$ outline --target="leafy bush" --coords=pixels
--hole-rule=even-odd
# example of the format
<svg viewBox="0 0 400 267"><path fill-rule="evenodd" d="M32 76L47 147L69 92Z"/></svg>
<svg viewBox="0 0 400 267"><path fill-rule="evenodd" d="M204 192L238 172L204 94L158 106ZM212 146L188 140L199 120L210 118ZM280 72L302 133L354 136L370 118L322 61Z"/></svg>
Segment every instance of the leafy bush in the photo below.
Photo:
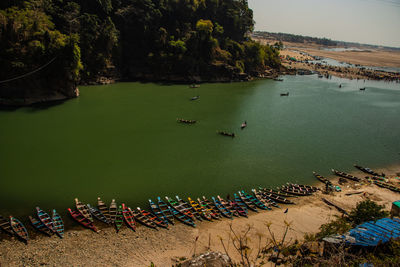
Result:
<svg viewBox="0 0 400 267"><path fill-rule="evenodd" d="M364 200L366 201L359 202L356 207L356 208L351 211L348 220L355 226L364 222L369 221L375 221L382 218L390 216L388 212L383 210L384 206L379 205L373 201L369 200Z"/></svg>

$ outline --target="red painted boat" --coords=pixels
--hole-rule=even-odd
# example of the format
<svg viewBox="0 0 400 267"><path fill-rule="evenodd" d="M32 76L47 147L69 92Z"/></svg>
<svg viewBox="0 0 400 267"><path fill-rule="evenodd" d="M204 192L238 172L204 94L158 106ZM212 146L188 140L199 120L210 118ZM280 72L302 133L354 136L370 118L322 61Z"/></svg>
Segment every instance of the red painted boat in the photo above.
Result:
<svg viewBox="0 0 400 267"><path fill-rule="evenodd" d="M131 209L124 204L122 204L123 214L124 219L127 224L131 229L135 231L136 229L136 224L135 220L134 215Z"/></svg>
<svg viewBox="0 0 400 267"><path fill-rule="evenodd" d="M77 211L72 211L69 207L68 210L69 212L73 218L74 219L79 223L85 227L90 229L97 233L100 231L94 226L92 222L85 217L79 212Z"/></svg>
<svg viewBox="0 0 400 267"><path fill-rule="evenodd" d="M141 212L142 215L149 219L149 221L153 222L154 223L159 227L162 227L168 229L168 224L167 224L162 220L160 219L155 215L145 210L143 210L138 207L138 211Z"/></svg>
<svg viewBox="0 0 400 267"><path fill-rule="evenodd" d="M82 215L84 217L90 221L93 222L93 219L90 212L89 208L84 204L77 199L79 198L75 198L76 208Z"/></svg>
<svg viewBox="0 0 400 267"><path fill-rule="evenodd" d="M23 241L27 243L29 239L29 236L27 230L23 224L17 219L11 216L10 217L10 221L11 227L15 234Z"/></svg>

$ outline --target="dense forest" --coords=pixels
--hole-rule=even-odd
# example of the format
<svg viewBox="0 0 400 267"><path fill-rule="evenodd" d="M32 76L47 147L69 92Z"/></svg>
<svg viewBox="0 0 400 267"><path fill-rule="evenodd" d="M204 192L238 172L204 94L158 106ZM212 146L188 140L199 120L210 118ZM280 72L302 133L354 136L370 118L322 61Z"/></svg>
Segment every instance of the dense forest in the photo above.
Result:
<svg viewBox="0 0 400 267"><path fill-rule="evenodd" d="M269 39L278 40L282 42L284 42L305 43L305 42L318 44L328 46L334 46L338 45L338 41L336 41L326 38L320 38L307 36L299 35L284 33L275 33L269 32L257 31L253 33L255 36L264 38Z"/></svg>
<svg viewBox="0 0 400 267"><path fill-rule="evenodd" d="M280 68L279 49L271 46L264 46L251 40L249 36L254 27L253 14L246 0L32 0L28 1L16 0L1 0L0 5L0 98L9 95L23 98L34 92L57 90L64 94L60 88L74 84L96 82L102 77L116 77L126 80L156 80L189 82L194 81L223 81L236 80L246 74L254 76L264 71L266 67ZM1 82L15 77L19 78L8 82Z"/></svg>

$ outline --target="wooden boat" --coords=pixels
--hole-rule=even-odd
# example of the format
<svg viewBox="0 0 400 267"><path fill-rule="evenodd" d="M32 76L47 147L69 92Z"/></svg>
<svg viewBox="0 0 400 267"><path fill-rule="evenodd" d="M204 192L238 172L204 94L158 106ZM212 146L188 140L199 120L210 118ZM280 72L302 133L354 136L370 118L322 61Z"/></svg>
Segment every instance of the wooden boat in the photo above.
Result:
<svg viewBox="0 0 400 267"><path fill-rule="evenodd" d="M110 219L110 215L108 206L102 201L100 197L98 197L97 205L97 209L105 216L109 224L110 223L111 223Z"/></svg>
<svg viewBox="0 0 400 267"><path fill-rule="evenodd" d="M232 206L231 206L229 202L225 200L218 195L217 198L221 204L229 210L233 216L238 217L240 216L238 211Z"/></svg>
<svg viewBox="0 0 400 267"><path fill-rule="evenodd" d="M238 196L235 192L234 194L234 200L238 206L239 205L242 209L246 210L246 213L248 213L248 209L258 212L255 205L253 204L252 203L252 207L248 207L246 203L242 200L241 196Z"/></svg>
<svg viewBox="0 0 400 267"><path fill-rule="evenodd" d="M247 209L243 203L242 202L243 206L239 205L236 201L232 200L228 200L229 205L237 211L239 215L244 217L248 217L247 212L248 212Z"/></svg>
<svg viewBox="0 0 400 267"><path fill-rule="evenodd" d="M138 207L135 211L135 209L131 210L134 216L135 220L142 224L143 225L157 230L157 225L146 216L142 214L141 209L140 211Z"/></svg>
<svg viewBox="0 0 400 267"><path fill-rule="evenodd" d="M281 81L282 83L283 79L275 78L272 80L277 81Z"/></svg>
<svg viewBox="0 0 400 267"><path fill-rule="evenodd" d="M93 207L89 204L87 204L87 206L92 216L98 220L104 223L109 224L110 224L110 222L104 215L101 211L94 207Z"/></svg>
<svg viewBox="0 0 400 267"><path fill-rule="evenodd" d="M264 197L268 198L278 203L287 204L293 204L295 203L288 199L279 195L277 195L268 191L267 192L263 191Z"/></svg>
<svg viewBox="0 0 400 267"><path fill-rule="evenodd" d="M122 205L119 205L117 211L115 221L114 223L116 228L116 231L119 232L119 231L122 226L124 221Z"/></svg>
<svg viewBox="0 0 400 267"><path fill-rule="evenodd" d="M194 215L191 213L190 209L189 209L183 205L179 203L173 199L166 197L167 202L169 203L172 208L185 215L188 216L194 221L195 219Z"/></svg>
<svg viewBox="0 0 400 267"><path fill-rule="evenodd" d="M136 231L136 224L133 212L132 211L132 210L123 203L122 205L123 215L125 221L129 228L130 228L134 231Z"/></svg>
<svg viewBox="0 0 400 267"><path fill-rule="evenodd" d="M219 211L208 199L202 200L199 198L197 198L197 200L201 207L210 213L211 217L214 219L220 219L221 217L221 215Z"/></svg>
<svg viewBox="0 0 400 267"><path fill-rule="evenodd" d="M189 124L193 124L196 123L196 120L188 120L180 118L178 118L177 121L181 123Z"/></svg>
<svg viewBox="0 0 400 267"><path fill-rule="evenodd" d="M192 101L200 99L199 98L199 96L195 96L191 98Z"/></svg>
<svg viewBox="0 0 400 267"><path fill-rule="evenodd" d="M45 234L49 236L53 235L54 233L54 232L47 228L41 221L37 219L32 217L33 216L29 216L29 221L30 219L31 223L34 227L36 229L40 232Z"/></svg>
<svg viewBox="0 0 400 267"><path fill-rule="evenodd" d="M57 210L53 209L52 213L53 229L56 234L61 238L65 237L64 236L64 225L63 221L61 217L56 211Z"/></svg>
<svg viewBox="0 0 400 267"><path fill-rule="evenodd" d="M313 172L313 175L320 181L325 184L331 185L332 183L326 178L320 175L315 172Z"/></svg>
<svg viewBox="0 0 400 267"><path fill-rule="evenodd" d="M39 219L50 231L54 232L53 227L53 222L50 216L51 215L49 215L38 207L36 207L37 213L37 215Z"/></svg>
<svg viewBox="0 0 400 267"><path fill-rule="evenodd" d="M349 215L346 210L345 210L334 203L324 198L321 199L327 204L334 207L340 212L346 215Z"/></svg>
<svg viewBox="0 0 400 267"><path fill-rule="evenodd" d="M247 122L246 121L241 124L241 129L245 129L243 128L247 127Z"/></svg>
<svg viewBox="0 0 400 267"><path fill-rule="evenodd" d="M228 136L233 138L234 136L235 138L235 133L230 133L223 131L217 131L217 133L224 136Z"/></svg>
<svg viewBox="0 0 400 267"><path fill-rule="evenodd" d="M183 223L190 226L195 227L196 227L196 225L192 219L188 216L176 210L171 208L171 211L176 218Z"/></svg>
<svg viewBox="0 0 400 267"><path fill-rule="evenodd" d="M164 215L170 223L174 224L174 214L171 207L163 201L162 201L160 197L158 197L158 206L163 213Z"/></svg>
<svg viewBox="0 0 400 267"><path fill-rule="evenodd" d="M243 190L241 192L244 197L248 200L252 202L259 208L266 210L270 210L271 208L268 207L258 199L254 196L249 194Z"/></svg>
<svg viewBox="0 0 400 267"><path fill-rule="evenodd" d="M304 190L300 190L292 187L288 187L282 186L280 189L280 190L289 194L292 194L298 196L307 196L312 194L313 193Z"/></svg>
<svg viewBox="0 0 400 267"><path fill-rule="evenodd" d="M364 91L365 91L366 87L362 87L364 88L359 88L359 90Z"/></svg>
<svg viewBox="0 0 400 267"><path fill-rule="evenodd" d="M388 182L388 179L387 179L383 177L375 176L373 176L369 177L371 176L365 176L366 179L370 179L386 183Z"/></svg>
<svg viewBox="0 0 400 267"><path fill-rule="evenodd" d="M177 195L176 194L176 198L179 204L183 206L185 209L190 210L190 211L194 217L198 220L202 221L202 216L189 204L183 200Z"/></svg>
<svg viewBox="0 0 400 267"><path fill-rule="evenodd" d="M12 216L10 216L10 224L13 231L18 237L19 238L26 243L28 242L29 238L29 236L27 230L23 224L16 218Z"/></svg>
<svg viewBox="0 0 400 267"><path fill-rule="evenodd" d="M222 204L219 200L215 199L215 197L212 197L212 199L214 203L214 204L218 210L219 210L222 215L228 218L232 218L232 214L229 209Z"/></svg>
<svg viewBox="0 0 400 267"><path fill-rule="evenodd" d="M73 219L77 221L79 223L85 227L90 229L97 233L100 231L94 226L93 222L88 219L81 214L81 213L77 211L72 211L69 207L68 210Z"/></svg>
<svg viewBox="0 0 400 267"><path fill-rule="evenodd" d="M75 198L76 208L82 215L84 217L90 221L93 222L93 219L90 212L88 207L78 200L78 198Z"/></svg>
<svg viewBox="0 0 400 267"><path fill-rule="evenodd" d="M294 197L293 195L283 192L279 190L276 190L268 188L263 188L259 187L259 189L265 193L271 193L275 195L277 195L283 197L289 198L290 197Z"/></svg>
<svg viewBox="0 0 400 267"><path fill-rule="evenodd" d="M320 190L318 187L313 186L309 185L295 184L291 183L287 183L288 186L291 187L297 188L303 190L305 190L311 192L316 192Z"/></svg>
<svg viewBox="0 0 400 267"><path fill-rule="evenodd" d="M354 164L354 167L366 173L370 174L374 176L383 176L384 178L385 174L381 173L383 174L380 174L374 171L369 168L364 167Z"/></svg>
<svg viewBox="0 0 400 267"><path fill-rule="evenodd" d="M289 92L285 92L287 93L280 93L280 96L289 96Z"/></svg>
<svg viewBox="0 0 400 267"><path fill-rule="evenodd" d="M296 191L294 192L300 191L300 194L306 193L304 194L310 195L314 193L315 191L311 189L297 186L298 185L293 185L287 184L289 185L283 185L282 188L283 188L287 191Z"/></svg>
<svg viewBox="0 0 400 267"><path fill-rule="evenodd" d="M0 229L4 231L6 233L10 235L14 235L13 231L11 227L10 221L5 218L4 217L0 215Z"/></svg>
<svg viewBox="0 0 400 267"><path fill-rule="evenodd" d="M250 200L239 191L238 192L239 196L241 200L241 201L245 203L248 209L258 212L256 204Z"/></svg>
<svg viewBox="0 0 400 267"><path fill-rule="evenodd" d="M378 186L384 188L388 189L392 191L400 193L400 188L389 184L387 183L382 182L375 180L374 179L373 183Z"/></svg>
<svg viewBox="0 0 400 267"><path fill-rule="evenodd" d="M111 224L114 224L116 218L117 210L117 205L114 198L113 200L112 198L112 201L109 208L109 220Z"/></svg>
<svg viewBox="0 0 400 267"><path fill-rule="evenodd" d="M150 199L149 198L149 203L152 213L156 215L159 219L164 221L167 225L169 222L169 221L164 214L157 204L156 204Z"/></svg>
<svg viewBox="0 0 400 267"><path fill-rule="evenodd" d="M153 214L145 210L143 210L138 207L138 211L142 213L142 215L146 217L157 226L160 227L168 229L168 224L163 221Z"/></svg>
<svg viewBox="0 0 400 267"><path fill-rule="evenodd" d="M332 171L335 175L348 179L358 182L362 180L361 179L352 175L348 174L344 172L339 171L334 169L332 169Z"/></svg>
<svg viewBox="0 0 400 267"><path fill-rule="evenodd" d="M277 203L269 198L265 197L263 192L261 191L255 190L257 189L252 189L252 191L255 197L266 206L270 209L274 206L275 207L280 207L276 204Z"/></svg>
<svg viewBox="0 0 400 267"><path fill-rule="evenodd" d="M197 202L193 200L189 197L188 196L189 203L193 209L205 219L211 221L212 219L211 213L204 208Z"/></svg>

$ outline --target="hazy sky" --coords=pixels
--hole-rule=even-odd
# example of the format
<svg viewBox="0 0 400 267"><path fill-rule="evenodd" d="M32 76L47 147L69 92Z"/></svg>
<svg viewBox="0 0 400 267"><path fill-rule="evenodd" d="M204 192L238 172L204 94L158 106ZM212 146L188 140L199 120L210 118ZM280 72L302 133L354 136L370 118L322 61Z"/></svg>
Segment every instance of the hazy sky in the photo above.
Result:
<svg viewBox="0 0 400 267"><path fill-rule="evenodd" d="M273 32L283 32L318 37L324 37L336 40L351 41L363 43L400 47L400 0L273 0L248 0L249 6L254 10L255 30L263 30Z"/></svg>

